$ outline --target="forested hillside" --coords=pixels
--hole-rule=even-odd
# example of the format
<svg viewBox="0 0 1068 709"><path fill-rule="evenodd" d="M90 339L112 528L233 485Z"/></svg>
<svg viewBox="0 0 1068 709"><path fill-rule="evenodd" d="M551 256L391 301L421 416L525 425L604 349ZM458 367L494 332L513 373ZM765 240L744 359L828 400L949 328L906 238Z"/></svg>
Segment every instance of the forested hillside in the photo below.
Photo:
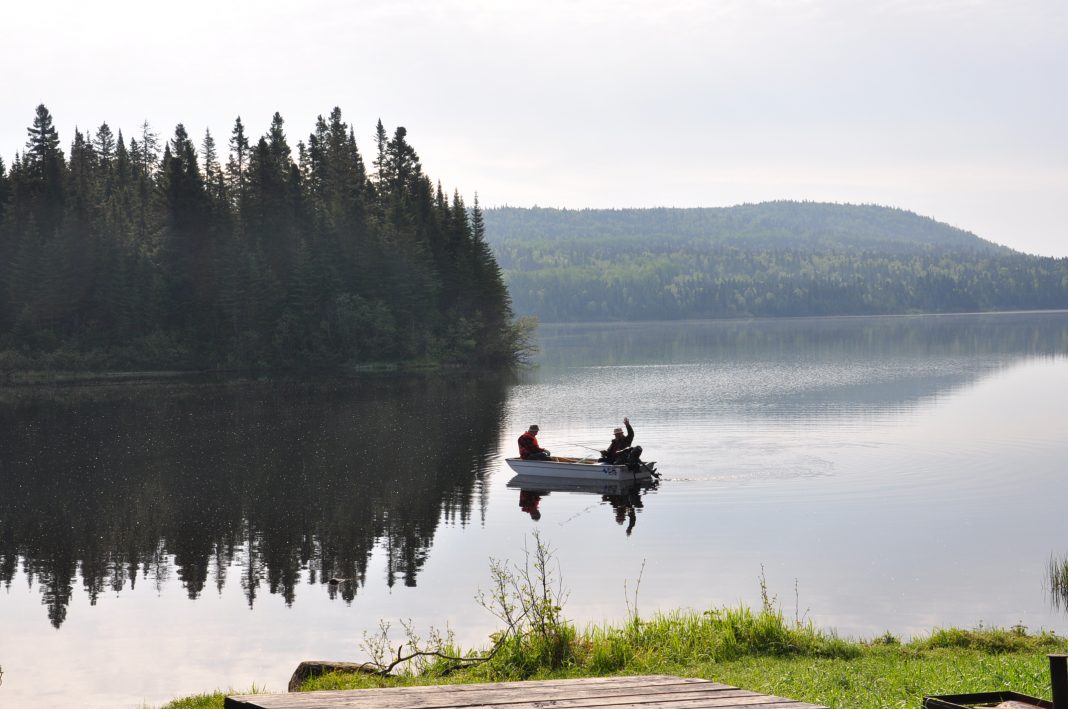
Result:
<svg viewBox="0 0 1068 709"><path fill-rule="evenodd" d="M501 273L485 241L482 214L476 201L470 210L456 192L450 198L426 176L402 126L389 137L380 121L369 166L339 108L319 118L306 140L291 148L282 117L275 113L266 136L249 138L239 117L222 150L208 131L197 148L182 123L163 141L146 122L129 138L105 123L91 133L75 132L67 158L47 107L38 106L25 148L7 169L0 161L0 369L39 366L73 368L326 368L381 361L460 362L495 365L514 360L516 337Z"/></svg>
<svg viewBox="0 0 1068 709"><path fill-rule="evenodd" d="M711 209L664 209L578 210L499 208L485 211L486 235L504 272L516 312L550 321L673 319L725 317L878 314L1068 308L1068 259L1043 258L1018 253L956 228L902 210L883 207L790 202L777 202Z"/></svg>

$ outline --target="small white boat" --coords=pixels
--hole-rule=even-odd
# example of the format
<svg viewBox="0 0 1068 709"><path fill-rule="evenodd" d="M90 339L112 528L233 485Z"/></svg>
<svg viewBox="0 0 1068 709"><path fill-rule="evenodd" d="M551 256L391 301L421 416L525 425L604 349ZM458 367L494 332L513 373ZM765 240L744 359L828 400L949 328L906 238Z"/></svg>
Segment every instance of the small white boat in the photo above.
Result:
<svg viewBox="0 0 1068 709"><path fill-rule="evenodd" d="M526 460L519 458L507 458L506 462L513 471L522 476L595 480L628 481L651 479L655 474L655 462L641 462L637 471L632 472L626 465L617 465L598 462L590 458L579 458L559 456L553 456L548 460Z"/></svg>

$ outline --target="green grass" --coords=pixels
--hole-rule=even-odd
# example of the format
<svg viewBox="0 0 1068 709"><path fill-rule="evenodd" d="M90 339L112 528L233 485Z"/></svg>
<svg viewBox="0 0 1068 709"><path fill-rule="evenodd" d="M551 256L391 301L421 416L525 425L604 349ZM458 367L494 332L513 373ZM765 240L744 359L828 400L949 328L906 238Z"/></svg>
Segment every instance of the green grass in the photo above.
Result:
<svg viewBox="0 0 1068 709"><path fill-rule="evenodd" d="M176 699L164 705L163 709L221 709L224 705L224 699L227 694L238 694L246 692L216 692L209 694L202 694Z"/></svg>
<svg viewBox="0 0 1068 709"><path fill-rule="evenodd" d="M843 709L918 708L923 695L1010 689L1048 699L1049 685L1047 653L1068 651L1068 641L1051 633L1028 634L1024 628L937 629L929 636L903 643L888 634L870 641L847 640L810 626L787 622L779 612L732 608L702 613L675 613L616 627L596 626L574 633L566 660L556 670L530 660L544 654L519 642L503 649L490 663L449 673L446 663L433 664L420 676L409 675L385 680L364 676L328 675L308 681L303 689L339 689L429 683L475 682L633 674L669 674L710 679L749 689Z"/></svg>
<svg viewBox="0 0 1068 709"><path fill-rule="evenodd" d="M241 694L250 694L265 693L264 689L254 685L251 689L240 691L230 689L224 692L220 691L178 698L164 705L161 709L223 709L225 696Z"/></svg>
<svg viewBox="0 0 1068 709"><path fill-rule="evenodd" d="M853 659L796 657L792 658L750 658L732 661L716 667L699 667L694 674L760 692L786 696L836 708L918 708L924 694L949 694L1001 689L1012 689L1036 696L1049 698L1048 663L1045 656L1027 653L995 654L972 650L942 650L920 651L907 647L879 647L871 646Z"/></svg>
<svg viewBox="0 0 1068 709"><path fill-rule="evenodd" d="M446 661L429 662L420 673L407 673L394 677L332 674L310 680L302 689L313 690L639 674L669 674L710 679L759 692L784 696L837 709L917 708L923 694L942 694L1009 689L1049 699L1048 652L1068 652L1068 640L1052 633L1029 634L1024 628L937 629L928 636L903 643L889 634L867 641L844 639L810 625L788 621L774 609L723 608L703 613L672 613L619 626L592 626L580 631L568 625L552 637L551 646L536 636L510 640L490 662L460 670ZM223 693L179 699L162 709L222 709Z"/></svg>

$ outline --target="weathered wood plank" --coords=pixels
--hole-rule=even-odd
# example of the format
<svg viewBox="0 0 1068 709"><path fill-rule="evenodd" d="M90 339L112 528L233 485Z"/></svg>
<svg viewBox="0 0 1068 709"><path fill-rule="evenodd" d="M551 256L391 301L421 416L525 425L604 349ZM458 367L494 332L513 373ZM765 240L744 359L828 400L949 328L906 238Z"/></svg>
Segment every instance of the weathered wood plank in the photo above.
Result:
<svg viewBox="0 0 1068 709"><path fill-rule="evenodd" d="M826 709L786 699L765 695L753 695L749 696L732 696L708 697L679 704L670 702L655 702L644 704L630 704L628 707L646 709L677 709L681 706L687 709ZM294 707L301 709L352 709L367 706L363 704L352 704L345 698L337 698L330 700L315 698L310 702L295 704L288 702L286 695L274 695L279 700L253 705L262 709L288 709ZM559 705L551 702L534 703L519 706L526 707L555 707ZM501 705L475 705L482 709ZM608 703L594 706L612 707L617 705Z"/></svg>
<svg viewBox="0 0 1068 709"><path fill-rule="evenodd" d="M756 709L826 709L826 708L773 696L739 692L734 694L728 691L716 697L708 696L682 702L667 702L659 701L626 705L631 709L741 709L745 708ZM328 699L320 697L308 697L309 701L291 703L291 698L284 695L259 695L272 698L256 705L239 705L243 707L254 706L263 709L357 709L367 706L362 703L352 703L351 698L339 697ZM535 702L525 704L509 704L508 707L521 707L525 709L543 709L547 707L555 708L561 706L554 702ZM483 709L502 705L475 705L464 709ZM613 707L619 705L610 703L586 705L597 707Z"/></svg>
<svg viewBox="0 0 1068 709"><path fill-rule="evenodd" d="M495 707L506 707L510 709L592 709L614 707L625 709L702 709L706 708L735 709L746 707L757 709L821 709L814 706L779 697L740 691L724 691L716 695L707 694L673 695L648 695L644 697L602 697L571 700L561 700L540 698L516 702L494 702L487 704L472 704L460 703L449 705L453 708L472 709L491 709ZM366 697L336 696L330 698L313 696L299 702L293 702L293 698L282 695L261 695L263 702L236 706L269 709L363 709L383 706Z"/></svg>
<svg viewBox="0 0 1068 709"><path fill-rule="evenodd" d="M336 696L351 696L355 690L361 693L354 699L370 709L444 709L461 706L516 704L528 702L530 697L535 697L540 701L558 702L593 697L609 698L723 690L737 688L702 680L639 682L574 682L565 680L548 682L534 686L535 682L501 683L481 685L455 685L353 690L343 690L297 693L288 698L295 702L311 701L311 694L327 699ZM265 695L244 695L254 700L262 699Z"/></svg>
<svg viewBox="0 0 1068 709"><path fill-rule="evenodd" d="M225 698L226 709L496 709L605 709L616 707L627 709L724 709L749 707L753 709L826 709L792 700L765 695L701 679L664 676L633 676L622 677L499 683L328 691L282 694L238 695Z"/></svg>
<svg viewBox="0 0 1068 709"><path fill-rule="evenodd" d="M489 689L499 689L514 688L533 689L562 686L633 685L644 685L653 686L663 684L710 684L709 680L695 678L666 675L630 675L590 678L516 681L504 682L449 685L426 685L372 689L359 691L388 691L392 693L439 693L443 691L456 692L479 692Z"/></svg>
<svg viewBox="0 0 1068 709"><path fill-rule="evenodd" d="M557 709L576 709L596 707L617 707L696 706L711 699L762 696L741 689L719 689L699 692L684 693L650 694L639 696L615 695L589 695L582 697L551 698L540 695L505 697L506 701L494 700L478 702L484 697L467 695L474 703L460 702L443 705L448 709L490 709L494 707L506 707L510 709L543 709L548 706ZM344 701L339 706L365 708L374 706L392 709L403 706L392 701L385 705L364 698L347 695L331 699ZM313 703L319 701L313 697L306 700ZM304 695L318 694L313 692Z"/></svg>

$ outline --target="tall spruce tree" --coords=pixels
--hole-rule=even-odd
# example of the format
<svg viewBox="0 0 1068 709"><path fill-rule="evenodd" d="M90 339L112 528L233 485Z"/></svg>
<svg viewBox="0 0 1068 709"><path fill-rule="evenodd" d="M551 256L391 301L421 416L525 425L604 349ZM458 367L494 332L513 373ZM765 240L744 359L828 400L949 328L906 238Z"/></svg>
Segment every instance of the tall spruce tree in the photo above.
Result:
<svg viewBox="0 0 1068 709"><path fill-rule="evenodd" d="M144 120L140 128L141 134L140 149L137 154L137 162L140 175L147 178L152 176L155 172L159 163L160 155L160 147L159 136L152 128L148 121Z"/></svg>
<svg viewBox="0 0 1068 709"><path fill-rule="evenodd" d="M375 184L380 187L389 181L386 173L387 167L386 153L388 142L388 136L381 120L379 118L376 125L375 144L376 142L376 156L373 163L375 168Z"/></svg>
<svg viewBox="0 0 1068 709"><path fill-rule="evenodd" d="M4 217L11 194L10 180L2 157L0 157L0 226L2 226L4 221Z"/></svg>
<svg viewBox="0 0 1068 709"><path fill-rule="evenodd" d="M91 218L91 213L98 207L100 195L98 191L97 172L97 156L92 144L76 127L74 137L70 150L68 195L72 211L79 220L87 223Z"/></svg>
<svg viewBox="0 0 1068 709"><path fill-rule="evenodd" d="M160 190L164 210L161 261L168 279L169 320L182 331L206 337L213 322L212 305L215 293L214 260L209 203L198 164L196 150L184 126L178 123L172 139L165 147L160 170Z"/></svg>
<svg viewBox="0 0 1068 709"><path fill-rule="evenodd" d="M130 153L127 149L123 135L120 129L115 142L115 154L114 163L109 177L111 187L106 208L107 220L105 231L113 236L113 240L128 249L133 239L132 227L134 216L133 198L131 193L133 176Z"/></svg>
<svg viewBox="0 0 1068 709"><path fill-rule="evenodd" d="M227 185L239 217L245 209L247 171L249 158L250 144L240 117L238 116L235 121L229 142L230 152L226 169Z"/></svg>
<svg viewBox="0 0 1068 709"><path fill-rule="evenodd" d="M115 137L111 129L105 121L97 130L93 139L93 147L101 168L105 170L110 169L116 147Z"/></svg>
<svg viewBox="0 0 1068 709"><path fill-rule="evenodd" d="M134 186L133 190L136 238L143 248L150 249L150 243L154 238L158 219L155 213L155 178L159 157L159 142L158 135L152 128L148 121L144 120L140 127L140 141L132 138L130 152Z"/></svg>
<svg viewBox="0 0 1068 709"><path fill-rule="evenodd" d="M219 162L215 141L209 129L206 129L201 146L201 156L205 186L214 207L220 208L227 202L227 187L225 177Z"/></svg>
<svg viewBox="0 0 1068 709"><path fill-rule="evenodd" d="M273 276L281 283L287 283L294 249L295 203L291 181L296 172L290 158L291 154L282 126L281 117L275 114L270 133L260 139L250 154L247 181L246 207L242 223L252 246L262 253Z"/></svg>
<svg viewBox="0 0 1068 709"><path fill-rule="evenodd" d="M37 232L45 238L52 237L62 221L65 197L66 169L65 160L51 114L42 103L37 107L33 123L27 130L28 138L23 159L27 212L34 217Z"/></svg>

